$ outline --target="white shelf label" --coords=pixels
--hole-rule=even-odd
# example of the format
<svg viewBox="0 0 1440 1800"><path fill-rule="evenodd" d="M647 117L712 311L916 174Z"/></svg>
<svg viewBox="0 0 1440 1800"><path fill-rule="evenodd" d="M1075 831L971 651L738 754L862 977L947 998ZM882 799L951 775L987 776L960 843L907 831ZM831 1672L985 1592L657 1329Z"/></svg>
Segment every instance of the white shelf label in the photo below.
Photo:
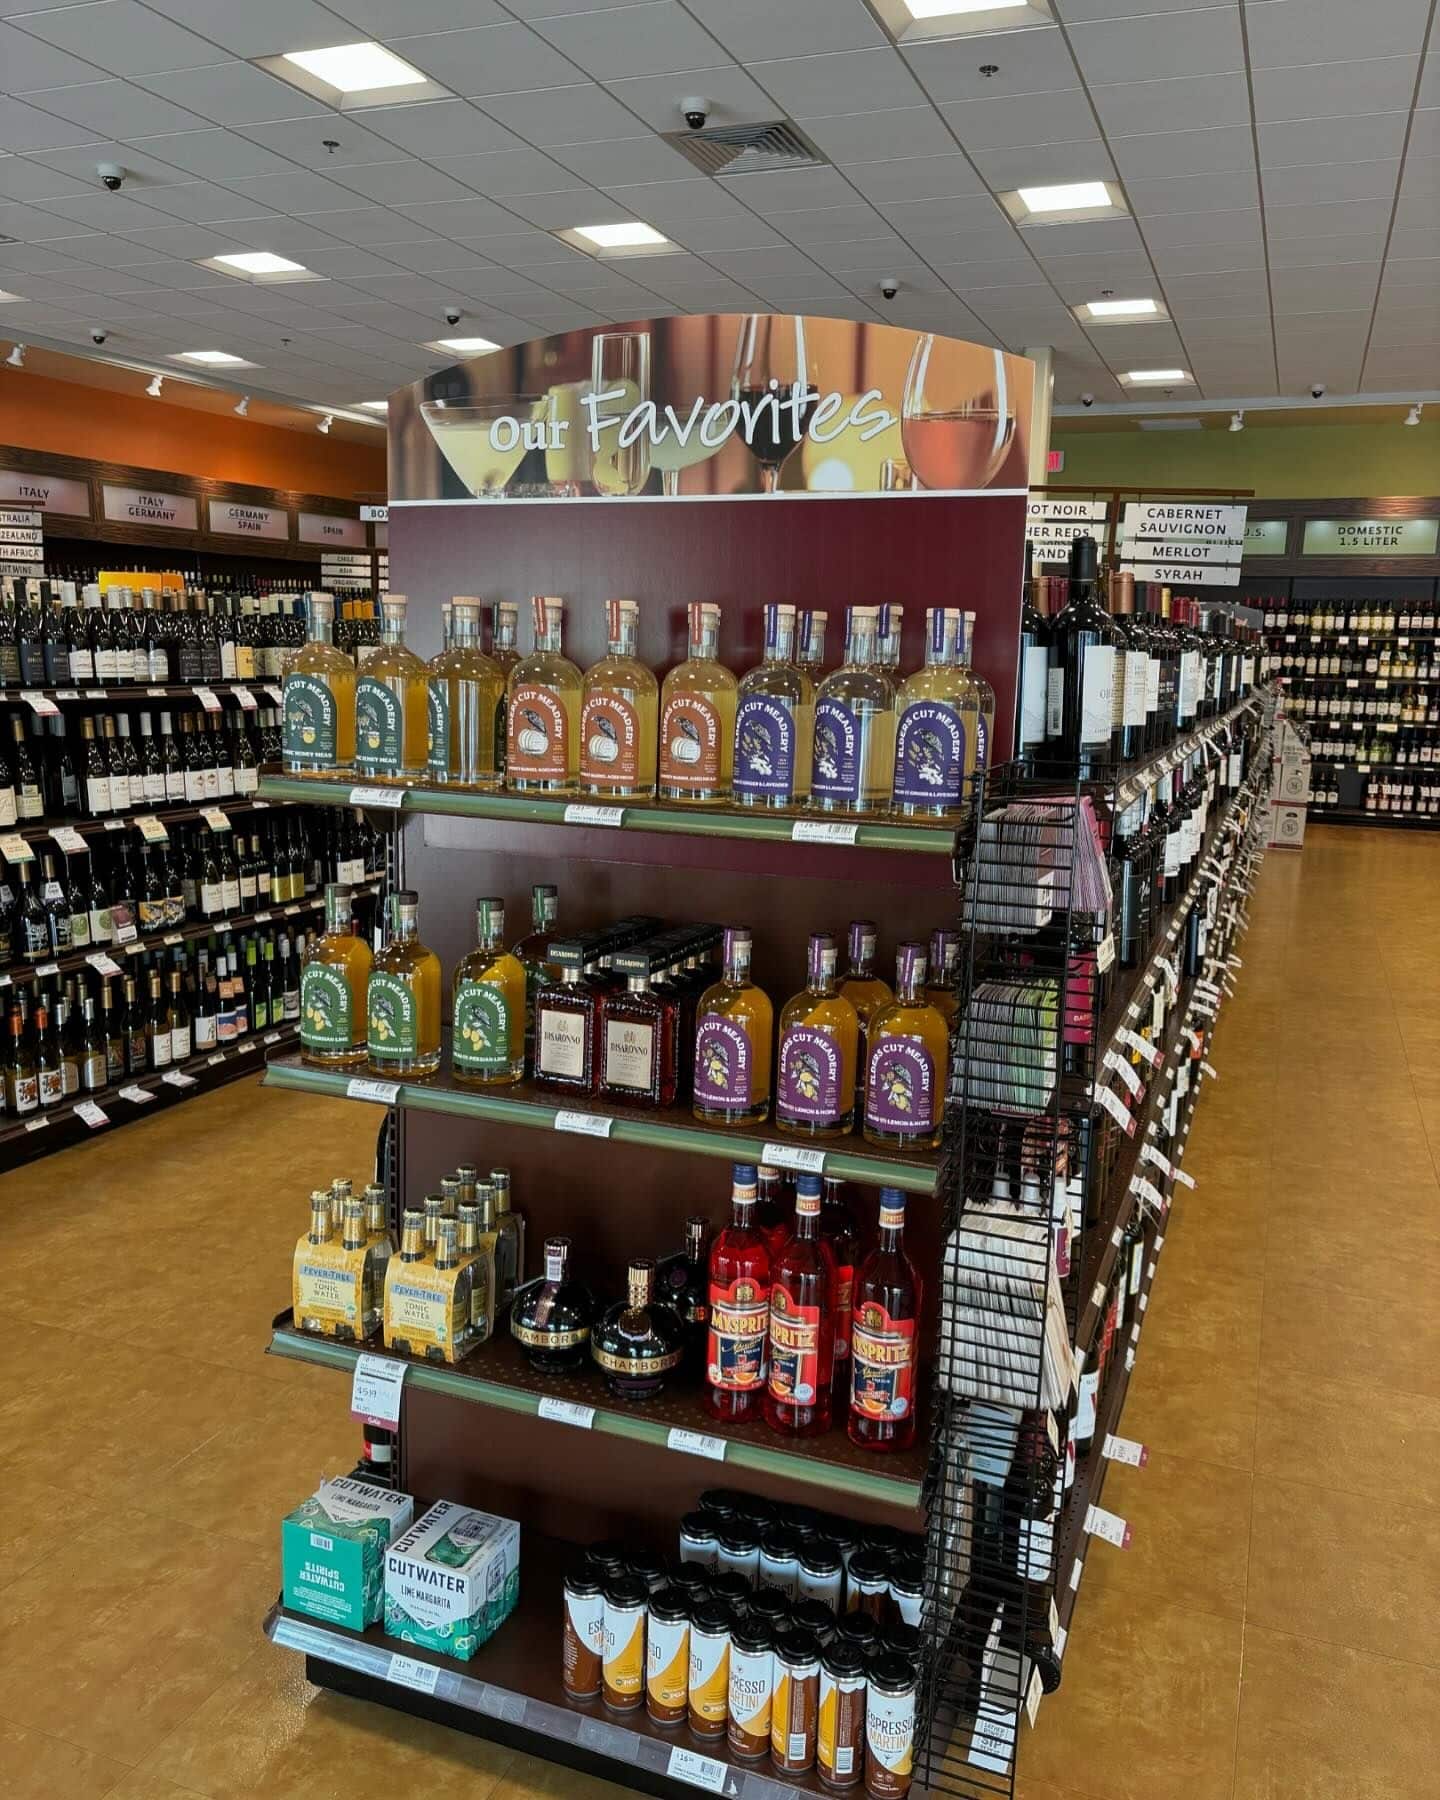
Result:
<svg viewBox="0 0 1440 1800"><path fill-rule="evenodd" d="M1200 1065L1202 1073L1210 1077L1211 1079L1218 1080L1218 1073L1208 1061L1202 1060Z"/></svg>
<svg viewBox="0 0 1440 1800"><path fill-rule="evenodd" d="M669 1776L715 1793L724 1793L728 1764L675 1744L671 1748L666 1772Z"/></svg>
<svg viewBox="0 0 1440 1800"><path fill-rule="evenodd" d="M1070 1588L1072 1592L1078 1590L1083 1572L1083 1559L1077 1558L1072 1565L1069 1583Z"/></svg>
<svg viewBox="0 0 1440 1800"><path fill-rule="evenodd" d="M538 1416L584 1429L592 1429L596 1408L545 1395L540 1399L537 1409Z"/></svg>
<svg viewBox="0 0 1440 1800"><path fill-rule="evenodd" d="M1173 1165L1157 1148L1147 1142L1141 1149L1141 1160L1155 1166L1168 1178L1174 1178L1175 1172Z"/></svg>
<svg viewBox="0 0 1440 1800"><path fill-rule="evenodd" d="M1120 1077L1121 1081L1137 1099L1143 1095L1144 1084L1129 1062L1111 1049L1105 1053L1104 1066Z"/></svg>
<svg viewBox="0 0 1440 1800"><path fill-rule="evenodd" d="M1106 1459L1142 1468L1148 1464L1148 1447L1141 1442L1107 1433L1104 1440L1102 1453Z"/></svg>
<svg viewBox="0 0 1440 1800"><path fill-rule="evenodd" d="M791 842L803 842L853 845L856 841L858 824L808 820L797 820L792 825Z"/></svg>
<svg viewBox="0 0 1440 1800"><path fill-rule="evenodd" d="M347 1082L346 1094L348 1098L375 1102L393 1107L400 1092L400 1084L356 1077Z"/></svg>
<svg viewBox="0 0 1440 1800"><path fill-rule="evenodd" d="M1132 1536L1131 1529L1122 1517L1104 1508L1093 1504L1088 1507L1084 1522L1084 1529L1088 1534L1101 1537L1118 1549L1128 1549Z"/></svg>
<svg viewBox="0 0 1440 1800"><path fill-rule="evenodd" d="M576 803L566 804L563 817L566 824L590 825L616 828L623 825L625 813L624 807Z"/></svg>
<svg viewBox="0 0 1440 1800"><path fill-rule="evenodd" d="M1173 1171L1174 1178L1188 1188L1193 1190L1196 1185L1196 1179L1183 1170L1177 1167Z"/></svg>
<svg viewBox="0 0 1440 1800"><path fill-rule="evenodd" d="M1105 973L1114 965L1116 955L1113 933L1107 933L1097 948L1096 957L1096 968L1101 973Z"/></svg>
<svg viewBox="0 0 1440 1800"><path fill-rule="evenodd" d="M1097 1282L1092 1290L1090 1304L1097 1309L1103 1306L1106 1294L1104 1283Z"/></svg>
<svg viewBox="0 0 1440 1800"><path fill-rule="evenodd" d="M1038 1668L1032 1668L1032 1674L1028 1685L1025 1704L1028 1719L1032 1728L1036 1725L1040 1703L1043 1695L1043 1689Z"/></svg>
<svg viewBox="0 0 1440 1800"><path fill-rule="evenodd" d="M823 1171L826 1151L784 1143L767 1142L763 1147L761 1162L772 1167L788 1168L801 1172L818 1174Z"/></svg>
<svg viewBox="0 0 1440 1800"><path fill-rule="evenodd" d="M59 710L54 701L36 690L21 690L20 698L28 703L36 714L41 717L58 716Z"/></svg>
<svg viewBox="0 0 1440 1800"><path fill-rule="evenodd" d="M231 824L225 812L220 807L205 807L201 809L203 818L213 831L227 831L231 830Z"/></svg>
<svg viewBox="0 0 1440 1800"><path fill-rule="evenodd" d="M109 1123L109 1117L98 1104L87 1100L73 1107L74 1113L82 1119L90 1129L97 1129Z"/></svg>
<svg viewBox="0 0 1440 1800"><path fill-rule="evenodd" d="M554 1120L554 1129L558 1131L607 1139L610 1135L614 1121L608 1117L578 1111L562 1110L556 1113Z"/></svg>
<svg viewBox="0 0 1440 1800"><path fill-rule="evenodd" d="M59 964L55 960L41 964L36 965L33 972L37 979L45 979L59 974Z"/></svg>
<svg viewBox="0 0 1440 1800"><path fill-rule="evenodd" d="M404 790L400 788L365 786L351 787L348 802L355 807L378 807L398 810L403 806Z"/></svg>
<svg viewBox="0 0 1440 1800"><path fill-rule="evenodd" d="M61 850L68 854L82 853L85 849L85 839L72 827L62 826L53 829L50 834Z"/></svg>
<svg viewBox="0 0 1440 1800"><path fill-rule="evenodd" d="M26 1120L26 1130L31 1133L48 1128L50 1122L48 1117L42 1117Z"/></svg>
<svg viewBox="0 0 1440 1800"><path fill-rule="evenodd" d="M219 713L221 709L221 703L219 699L210 688L203 686L194 686L192 691L207 713Z"/></svg>
<svg viewBox="0 0 1440 1800"><path fill-rule="evenodd" d="M19 865L35 859L35 853L27 841L17 832L0 834L0 852L11 865Z"/></svg>
<svg viewBox="0 0 1440 1800"><path fill-rule="evenodd" d="M726 1439L679 1428L672 1428L667 1435L667 1447L673 1450L717 1461L724 1460L726 1452Z"/></svg>
<svg viewBox="0 0 1440 1800"><path fill-rule="evenodd" d="M283 690L278 686L266 684L265 691L275 704L283 706L284 701Z"/></svg>
<svg viewBox="0 0 1440 1800"><path fill-rule="evenodd" d="M1111 1088L1097 1084L1094 1089L1095 1098L1098 1103L1128 1135L1133 1135L1135 1130L1135 1122L1120 1096Z"/></svg>
<svg viewBox="0 0 1440 1800"><path fill-rule="evenodd" d="M391 1655L387 1677L390 1682L418 1691L434 1694L442 1671L440 1667L396 1653Z"/></svg>
<svg viewBox="0 0 1440 1800"><path fill-rule="evenodd" d="M128 1085L118 1090L120 1096L137 1105L149 1103L154 1101L155 1095L150 1091L135 1085Z"/></svg>
<svg viewBox="0 0 1440 1800"><path fill-rule="evenodd" d="M56 689L56 700L78 702L81 697L79 690L73 689Z"/></svg>
<svg viewBox="0 0 1440 1800"><path fill-rule="evenodd" d="M239 702L243 710L252 711L257 709L257 703L252 692L248 687L241 685L233 685L232 692Z"/></svg>
<svg viewBox="0 0 1440 1800"><path fill-rule="evenodd" d="M105 952L94 952L86 956L86 962L104 977L123 977L123 969Z"/></svg>
<svg viewBox="0 0 1440 1800"><path fill-rule="evenodd" d="M196 1078L182 1070L173 1069L163 1072L162 1080L171 1085L183 1088L192 1085L196 1085Z"/></svg>
<svg viewBox="0 0 1440 1800"><path fill-rule="evenodd" d="M148 697L157 698L163 698L166 694L166 690L164 686L147 686L146 691Z"/></svg>
<svg viewBox="0 0 1440 1800"><path fill-rule="evenodd" d="M1163 1212L1166 1205L1164 1195L1147 1178L1137 1177L1132 1182L1132 1191Z"/></svg>
<svg viewBox="0 0 1440 1800"><path fill-rule="evenodd" d="M168 841L168 832L164 823L154 815L136 815L134 822L146 843Z"/></svg>
<svg viewBox="0 0 1440 1800"><path fill-rule="evenodd" d="M281 1040L282 1034L279 1030L271 1031L266 1033L263 1040L265 1044L270 1045L278 1044Z"/></svg>
<svg viewBox="0 0 1440 1800"><path fill-rule="evenodd" d="M223 1051L219 1051L207 1057L207 1066L214 1066L224 1062L227 1058L227 1052Z"/></svg>
<svg viewBox="0 0 1440 1800"><path fill-rule="evenodd" d="M1153 1067L1158 1067L1163 1060L1163 1053L1153 1042L1128 1028L1122 1027L1115 1033L1117 1040L1140 1055Z"/></svg>
<svg viewBox="0 0 1440 1800"><path fill-rule="evenodd" d="M350 1406L351 1414L365 1423L392 1430L398 1427L401 1405L401 1393L407 1365L396 1359L369 1353L358 1355L354 1370Z"/></svg>

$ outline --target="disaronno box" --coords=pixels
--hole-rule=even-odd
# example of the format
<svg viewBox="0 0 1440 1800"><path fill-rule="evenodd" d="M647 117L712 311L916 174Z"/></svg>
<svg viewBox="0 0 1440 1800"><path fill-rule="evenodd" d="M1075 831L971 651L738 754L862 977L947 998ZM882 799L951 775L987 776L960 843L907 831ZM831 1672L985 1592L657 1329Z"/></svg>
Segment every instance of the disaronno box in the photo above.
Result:
<svg viewBox="0 0 1440 1800"><path fill-rule="evenodd" d="M386 1549L414 1520L414 1500L408 1495L346 1478L324 1480L314 1494L282 1521L282 1590L285 1607L357 1631L381 1620Z"/></svg>
<svg viewBox="0 0 1440 1800"><path fill-rule="evenodd" d="M384 1628L387 1635L468 1661L513 1611L519 1597L519 1523L440 1501L386 1551L384 1574Z"/></svg>

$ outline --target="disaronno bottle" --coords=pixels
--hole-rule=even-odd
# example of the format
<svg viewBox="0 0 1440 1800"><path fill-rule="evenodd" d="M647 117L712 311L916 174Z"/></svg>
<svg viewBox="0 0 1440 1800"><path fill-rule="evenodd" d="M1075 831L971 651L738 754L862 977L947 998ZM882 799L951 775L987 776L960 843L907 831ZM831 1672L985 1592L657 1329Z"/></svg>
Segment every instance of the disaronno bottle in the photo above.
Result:
<svg viewBox="0 0 1440 1800"><path fill-rule="evenodd" d="M926 664L905 681L898 700L893 783L895 809L906 816L943 816L963 813L972 802L971 780L978 762L981 717L978 686L960 660L965 620L958 608L927 609Z"/></svg>
<svg viewBox="0 0 1440 1800"><path fill-rule="evenodd" d="M428 777L432 782L484 789L497 788L501 775L496 763L495 713L503 706L505 679L500 669L480 648L480 599L460 596L451 602L448 646L431 661L428 691Z"/></svg>
<svg viewBox="0 0 1440 1800"><path fill-rule="evenodd" d="M733 786L736 803L747 806L776 807L804 804L809 799L813 750L815 688L809 672L794 660L795 607L771 603L764 608L764 661L741 680L736 718Z"/></svg>
<svg viewBox="0 0 1440 1800"><path fill-rule="evenodd" d="M302 1062L317 1066L348 1066L364 1062L366 1054L366 1001L373 956L366 942L354 932L351 888L347 885L332 882L325 889L325 932L308 943L302 959L300 1041Z"/></svg>
<svg viewBox="0 0 1440 1800"><path fill-rule="evenodd" d="M724 931L723 976L702 994L696 1013L693 1110L695 1117L729 1126L762 1122L769 1114L773 1009L769 997L751 981L752 934L748 928L732 927Z"/></svg>
<svg viewBox="0 0 1440 1800"><path fill-rule="evenodd" d="M375 957L367 986L367 1054L370 1068L380 1075L396 1077L433 1073L440 1063L441 973L439 958L421 943L418 934L418 894L406 889L391 896L391 939Z"/></svg>
<svg viewBox="0 0 1440 1800"><path fill-rule="evenodd" d="M383 781L422 780L427 767L429 726L428 707L429 669L404 643L407 601L404 595L386 594L382 601L381 645L368 660L356 688L356 771L370 779Z"/></svg>
<svg viewBox="0 0 1440 1800"><path fill-rule="evenodd" d="M868 1141L921 1148L938 1146L948 1072L949 1030L941 1013L925 1000L926 951L918 942L899 945L897 960L896 1000L874 1013L869 1024L864 1133Z"/></svg>
<svg viewBox="0 0 1440 1800"><path fill-rule="evenodd" d="M564 601L560 598L537 596L532 599L535 649L512 668L507 681L508 719L506 785L516 791L573 792L577 784L583 678L579 669L562 652Z"/></svg>
<svg viewBox="0 0 1440 1800"><path fill-rule="evenodd" d="M585 793L610 798L653 797L655 788L657 723L659 685L654 674L635 656L639 605L630 599L607 602L608 653L584 674L581 719L580 784Z"/></svg>
<svg viewBox="0 0 1440 1800"><path fill-rule="evenodd" d="M452 997L452 1062L456 1080L466 1086L510 1085L524 1074L525 971L518 959L504 948L504 904L501 898L489 897L476 900L477 947L464 957L455 970Z"/></svg>
<svg viewBox="0 0 1440 1800"><path fill-rule="evenodd" d="M887 673L877 665L876 632L878 609L872 605L849 608L845 663L819 685L816 707L811 805L822 812L861 813L887 809L890 801L895 732L894 687Z"/></svg>
<svg viewBox="0 0 1440 1800"><path fill-rule="evenodd" d="M689 639L688 659L667 674L661 694L659 790L662 799L695 803L718 803L730 800L738 684L735 676L716 659L720 612L716 604L696 602L688 607Z"/></svg>
<svg viewBox="0 0 1440 1800"><path fill-rule="evenodd" d="M353 661L331 642L334 601L328 593L312 592L308 597L307 641L295 656L284 683L283 755L286 772L299 775L350 771L355 763L356 673Z"/></svg>

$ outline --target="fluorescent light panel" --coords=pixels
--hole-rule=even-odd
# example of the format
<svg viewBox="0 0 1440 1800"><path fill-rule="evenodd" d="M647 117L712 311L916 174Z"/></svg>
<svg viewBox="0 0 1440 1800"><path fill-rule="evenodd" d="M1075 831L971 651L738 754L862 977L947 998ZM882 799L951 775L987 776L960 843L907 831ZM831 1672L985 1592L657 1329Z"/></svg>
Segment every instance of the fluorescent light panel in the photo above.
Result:
<svg viewBox="0 0 1440 1800"><path fill-rule="evenodd" d="M1066 184L1026 187L1017 190L1019 198L1028 212L1034 214L1103 209L1112 206L1114 202L1106 182L1096 181Z"/></svg>
<svg viewBox="0 0 1440 1800"><path fill-rule="evenodd" d="M388 400L366 400L356 404L362 409L380 412L388 411Z"/></svg>
<svg viewBox="0 0 1440 1800"><path fill-rule="evenodd" d="M1189 372L1182 369L1139 370L1127 371L1122 379L1131 384L1155 384L1189 382L1191 378Z"/></svg>
<svg viewBox="0 0 1440 1800"><path fill-rule="evenodd" d="M1093 319L1127 319L1158 316L1160 308L1152 297L1128 300L1097 300L1086 303L1083 310Z"/></svg>
<svg viewBox="0 0 1440 1800"><path fill-rule="evenodd" d="M575 234L599 248L608 249L661 245L670 242L654 228L639 222L623 222L614 224L574 227Z"/></svg>
<svg viewBox="0 0 1440 1800"><path fill-rule="evenodd" d="M285 54L281 59L343 94L375 91L426 84L429 78L377 43L367 41Z"/></svg>
<svg viewBox="0 0 1440 1800"><path fill-rule="evenodd" d="M8 291L0 290L0 304L12 302L22 302L24 297Z"/></svg>
<svg viewBox="0 0 1440 1800"><path fill-rule="evenodd" d="M930 20L983 12L1015 10L1028 6L1029 0L902 0L906 10L915 20Z"/></svg>
<svg viewBox="0 0 1440 1800"><path fill-rule="evenodd" d="M244 274L260 275L305 272L303 265L269 252L259 251L220 254L208 260Z"/></svg>
<svg viewBox="0 0 1440 1800"><path fill-rule="evenodd" d="M425 347L464 355L485 353L499 349L499 345L482 337L458 337L433 341Z"/></svg>
<svg viewBox="0 0 1440 1800"><path fill-rule="evenodd" d="M176 359L211 366L239 366L252 367L256 365L239 356L219 350L193 350L174 354Z"/></svg>

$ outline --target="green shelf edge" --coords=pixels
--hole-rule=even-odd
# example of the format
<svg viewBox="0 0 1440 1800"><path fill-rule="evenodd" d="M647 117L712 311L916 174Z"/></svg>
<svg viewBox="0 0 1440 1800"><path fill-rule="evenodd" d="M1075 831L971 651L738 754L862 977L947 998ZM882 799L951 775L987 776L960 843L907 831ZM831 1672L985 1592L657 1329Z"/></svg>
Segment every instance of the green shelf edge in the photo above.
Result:
<svg viewBox="0 0 1440 1800"><path fill-rule="evenodd" d="M680 1124L649 1123L614 1117L608 1140L700 1155L727 1162L762 1162L765 1145L777 1141L747 1134L707 1132ZM528 1128L553 1130L556 1114L567 1109L480 1093L466 1093L401 1081L396 1104L412 1110L491 1119ZM907 1192L928 1195L936 1192L938 1168L869 1157L816 1142L803 1147L825 1149L824 1173L873 1187L894 1187ZM274 1061L267 1063L263 1084L347 1098L351 1075Z"/></svg>
<svg viewBox="0 0 1440 1800"><path fill-rule="evenodd" d="M753 818L730 812L708 812L702 809L669 809L639 804L625 807L622 830L638 830L670 835L739 839L791 843L796 815L757 813ZM568 804L592 804L581 796L552 800L524 795L452 792L442 788L413 787L401 789L400 812L504 820L526 824L563 825ZM948 856L953 855L955 830L860 819L854 848ZM262 776L258 790L259 798L324 805L348 805L352 788L365 783L335 782L322 778ZM847 820L816 819L823 823L851 823ZM607 829L580 823L574 828Z"/></svg>
<svg viewBox="0 0 1440 1800"><path fill-rule="evenodd" d="M725 1467L754 1470L835 1493L848 1494L890 1506L920 1508L922 1496L921 1483L888 1478L850 1465L835 1465L726 1438ZM540 1398L456 1369L433 1367L407 1362L405 1384L477 1404L538 1417ZM317 1338L275 1326L267 1353L328 1368L352 1369L365 1348ZM591 1430L666 1449L670 1427L596 1405Z"/></svg>

